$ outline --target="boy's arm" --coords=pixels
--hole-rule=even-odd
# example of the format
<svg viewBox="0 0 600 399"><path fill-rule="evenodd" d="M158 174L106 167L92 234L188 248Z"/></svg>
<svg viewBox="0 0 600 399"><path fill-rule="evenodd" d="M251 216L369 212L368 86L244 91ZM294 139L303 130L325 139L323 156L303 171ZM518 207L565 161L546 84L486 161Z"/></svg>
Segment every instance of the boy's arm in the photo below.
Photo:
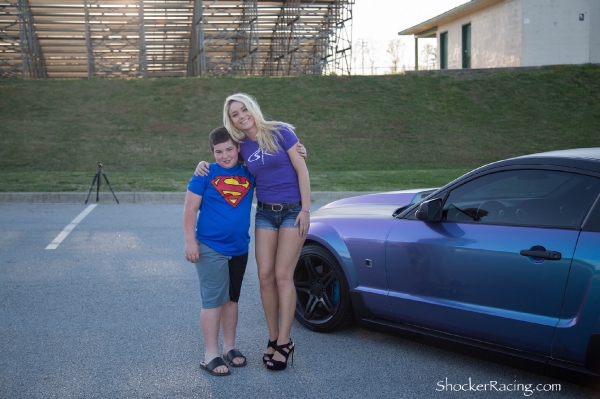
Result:
<svg viewBox="0 0 600 399"><path fill-rule="evenodd" d="M307 152L305 146L298 141L296 145L297 152L298 152L300 156L306 160L307 156Z"/></svg>
<svg viewBox="0 0 600 399"><path fill-rule="evenodd" d="M200 254L195 232L197 220L197 215L202 201L202 197L187 190L184 205L183 218L185 245L185 257L189 262L196 263L199 259Z"/></svg>
<svg viewBox="0 0 600 399"><path fill-rule="evenodd" d="M197 176L201 176L203 177L208 175L210 164L206 161L200 161L198 164L194 173ZM307 159L307 151L304 145L303 146L300 142L296 142L295 148L297 152L303 159ZM244 163L244 162L240 155L239 163Z"/></svg>

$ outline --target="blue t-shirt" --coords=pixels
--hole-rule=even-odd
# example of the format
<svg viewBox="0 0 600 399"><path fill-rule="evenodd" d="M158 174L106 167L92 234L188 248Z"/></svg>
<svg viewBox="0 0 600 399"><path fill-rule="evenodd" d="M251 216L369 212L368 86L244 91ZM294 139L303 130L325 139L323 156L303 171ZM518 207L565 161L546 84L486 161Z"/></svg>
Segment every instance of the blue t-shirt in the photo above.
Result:
<svg viewBox="0 0 600 399"><path fill-rule="evenodd" d="M292 164L287 151L299 141L294 132L283 126L281 126L277 128L282 137L282 139L275 135L280 148L275 154L268 153L261 150L257 142L246 137L240 144L240 153L248 168L255 177L256 181L257 199L262 202L269 203L284 203L301 201L301 197L297 173Z"/></svg>
<svg viewBox="0 0 600 399"><path fill-rule="evenodd" d="M230 169L226 169L213 162L210 166L208 175L204 177L194 175L187 186L189 191L202 197L199 215L196 226L196 238L203 243L219 253L229 256L238 256L248 252L250 219L254 188L254 178L245 166L237 165Z"/></svg>

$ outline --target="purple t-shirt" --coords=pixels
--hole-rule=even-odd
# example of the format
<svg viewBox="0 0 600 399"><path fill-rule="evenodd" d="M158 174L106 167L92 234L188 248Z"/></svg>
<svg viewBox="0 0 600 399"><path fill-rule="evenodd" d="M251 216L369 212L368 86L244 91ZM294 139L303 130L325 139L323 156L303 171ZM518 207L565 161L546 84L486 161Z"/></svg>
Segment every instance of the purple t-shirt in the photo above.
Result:
<svg viewBox="0 0 600 399"><path fill-rule="evenodd" d="M284 126L278 127L283 140L276 135L275 136L280 148L275 154L263 152L259 147L258 142L247 138L240 144L240 153L249 170L256 177L256 196L259 201L267 203L283 203L296 202L301 200L301 196L299 186L297 173L292 164L287 151L299 141L294 132Z"/></svg>

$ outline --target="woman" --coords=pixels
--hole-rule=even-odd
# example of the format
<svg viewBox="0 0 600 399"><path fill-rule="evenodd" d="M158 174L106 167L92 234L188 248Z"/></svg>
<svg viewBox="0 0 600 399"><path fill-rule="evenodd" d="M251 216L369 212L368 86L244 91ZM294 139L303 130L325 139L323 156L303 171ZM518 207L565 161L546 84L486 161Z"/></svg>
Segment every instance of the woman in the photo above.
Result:
<svg viewBox="0 0 600 399"><path fill-rule="evenodd" d="M290 124L276 121L266 121L255 99L247 94L239 93L227 97L223 111L223 122L232 137L240 143L240 152L249 170L256 178L257 211L255 223L256 257L262 302L269 332L268 346L262 360L270 370L284 370L291 354L293 363L293 354L295 347L290 337L290 332L296 305L296 293L293 281L293 273L310 225L310 188L309 175L304 159L296 148L297 138ZM201 161L196 172L201 174L208 164Z"/></svg>

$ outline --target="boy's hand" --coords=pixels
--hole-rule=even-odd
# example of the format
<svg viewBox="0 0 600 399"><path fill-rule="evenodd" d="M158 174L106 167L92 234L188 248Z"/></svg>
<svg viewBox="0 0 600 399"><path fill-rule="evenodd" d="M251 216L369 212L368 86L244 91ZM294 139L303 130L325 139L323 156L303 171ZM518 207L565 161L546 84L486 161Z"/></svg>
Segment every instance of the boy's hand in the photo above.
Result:
<svg viewBox="0 0 600 399"><path fill-rule="evenodd" d="M199 249L199 247L196 241L192 241L194 242L186 242L185 251L186 260L187 260L192 263L196 263L199 259L200 254Z"/></svg>
<svg viewBox="0 0 600 399"><path fill-rule="evenodd" d="M305 147L299 142L296 144L296 148L300 156L305 159L307 158L307 152Z"/></svg>
<svg viewBox="0 0 600 399"><path fill-rule="evenodd" d="M307 237L308 232L310 225L310 214L307 212L301 211L297 217L295 221L294 226L298 225L299 224L300 225L299 229L299 233L300 237L305 238Z"/></svg>
<svg viewBox="0 0 600 399"><path fill-rule="evenodd" d="M193 173L197 176L201 176L203 177L208 175L209 171L210 164L208 162L204 161L200 161L196 168L195 173Z"/></svg>

